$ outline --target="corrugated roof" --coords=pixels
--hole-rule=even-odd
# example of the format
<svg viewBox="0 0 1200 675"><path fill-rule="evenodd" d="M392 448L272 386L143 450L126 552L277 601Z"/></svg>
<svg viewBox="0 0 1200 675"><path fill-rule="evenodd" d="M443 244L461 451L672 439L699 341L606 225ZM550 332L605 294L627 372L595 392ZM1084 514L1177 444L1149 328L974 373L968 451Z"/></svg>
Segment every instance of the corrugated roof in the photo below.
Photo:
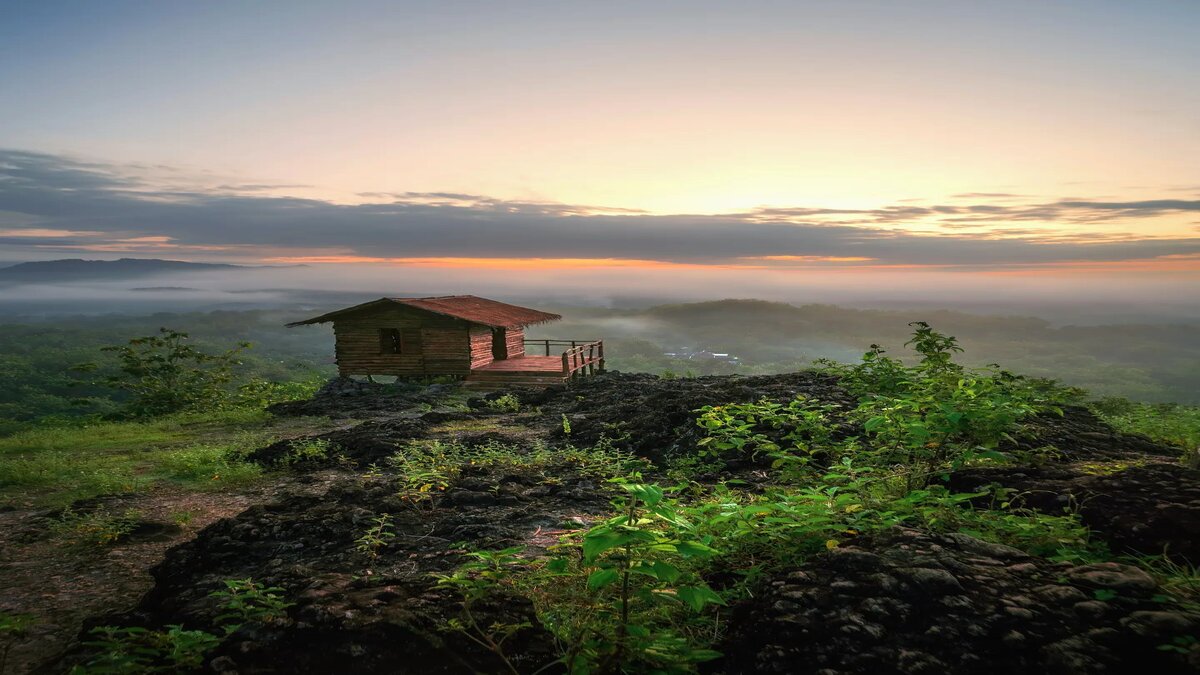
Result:
<svg viewBox="0 0 1200 675"><path fill-rule="evenodd" d="M389 304L399 304L492 327L516 328L561 319L560 315L518 306L470 295L417 298L384 298L328 313L311 319L291 323L287 326L295 326L329 322L343 315Z"/></svg>

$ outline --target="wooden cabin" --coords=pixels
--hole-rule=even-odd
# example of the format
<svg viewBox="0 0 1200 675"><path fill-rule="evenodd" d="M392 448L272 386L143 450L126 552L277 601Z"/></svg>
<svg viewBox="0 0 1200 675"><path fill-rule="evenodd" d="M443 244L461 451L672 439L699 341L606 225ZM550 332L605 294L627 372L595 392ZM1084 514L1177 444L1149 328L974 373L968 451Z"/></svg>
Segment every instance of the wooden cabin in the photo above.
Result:
<svg viewBox="0 0 1200 675"><path fill-rule="evenodd" d="M459 376L474 386L531 385L558 384L577 377L605 370L602 340L526 340L524 334L525 327L561 319L559 315L469 295L419 298L384 298L292 323L287 326L333 323L336 358L340 375L389 375L403 377Z"/></svg>

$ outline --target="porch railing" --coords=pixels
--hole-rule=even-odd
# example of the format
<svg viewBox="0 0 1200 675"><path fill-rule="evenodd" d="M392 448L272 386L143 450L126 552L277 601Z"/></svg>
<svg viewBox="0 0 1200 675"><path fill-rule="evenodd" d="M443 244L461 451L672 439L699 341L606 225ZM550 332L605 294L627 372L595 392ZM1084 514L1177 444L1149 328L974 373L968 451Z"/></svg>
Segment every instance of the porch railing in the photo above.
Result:
<svg viewBox="0 0 1200 675"><path fill-rule="evenodd" d="M563 374L571 377L594 374L605 370L604 344L602 340L583 340L525 339L524 343L526 354L530 354L531 348L539 348L544 351L545 356L549 356L560 348L567 347L561 354Z"/></svg>

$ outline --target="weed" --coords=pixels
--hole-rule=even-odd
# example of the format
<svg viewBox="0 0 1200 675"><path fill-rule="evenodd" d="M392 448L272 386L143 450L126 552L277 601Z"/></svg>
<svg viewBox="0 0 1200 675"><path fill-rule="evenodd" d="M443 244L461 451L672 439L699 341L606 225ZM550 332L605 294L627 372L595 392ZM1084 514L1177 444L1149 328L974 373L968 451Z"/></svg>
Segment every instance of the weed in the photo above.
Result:
<svg viewBox="0 0 1200 675"><path fill-rule="evenodd" d="M102 509L86 513L79 513L68 507L61 514L51 525L51 532L69 544L84 546L108 546L117 543L134 530L140 518L140 513L130 510L120 515L113 514L106 510Z"/></svg>
<svg viewBox="0 0 1200 675"><path fill-rule="evenodd" d="M564 646L563 662L570 673L613 672L628 670L649 670L666 673L691 671L695 664L719 657L719 653L699 645L677 630L671 618L680 610L700 612L709 604L724 604L724 600L690 570L696 561L716 556L711 537L701 535L656 485L618 480L627 497L614 504L620 514L589 529L580 540L581 559L560 553L546 568L554 575L572 575L584 579L585 595L565 598L551 590L540 617Z"/></svg>
<svg viewBox="0 0 1200 675"><path fill-rule="evenodd" d="M249 483L263 475L261 465L242 460L243 451L236 446L198 444L163 453L160 459L161 467L164 476L172 480L198 487L225 486Z"/></svg>
<svg viewBox="0 0 1200 675"><path fill-rule="evenodd" d="M291 466L299 463L316 462L322 462L330 458L330 453L334 448L333 444L327 439L319 438L310 438L306 439L296 439L289 442L287 452L276 461L280 466Z"/></svg>
<svg viewBox="0 0 1200 675"><path fill-rule="evenodd" d="M395 536L392 525L390 515L386 513L382 513L371 521L371 526L356 541L356 550L365 555L372 563L378 558L380 550L386 547Z"/></svg>
<svg viewBox="0 0 1200 675"><path fill-rule="evenodd" d="M516 395L509 393L490 400L486 400L485 404L488 409L493 411L515 413L519 412L521 408L521 404L519 399Z"/></svg>
<svg viewBox="0 0 1200 675"><path fill-rule="evenodd" d="M462 634L500 659L510 674L515 675L520 673L504 651L504 643L517 632L530 626L529 622L513 623L494 622L484 625L479 622L474 611L476 604L481 600L497 593L509 582L513 573L512 568L520 562L517 555L521 550L520 546L497 551L468 552L470 560L448 575L434 574L439 586L453 588L460 595L460 616L449 620L445 628Z"/></svg>
<svg viewBox="0 0 1200 675"><path fill-rule="evenodd" d="M227 634L234 632L243 625L249 623L262 623L267 624L277 622L286 617L286 611L293 603L284 601L281 596L282 588L264 586L252 579L224 579L224 589L210 593L209 597L217 599L222 612L216 616L217 623L223 626Z"/></svg>
<svg viewBox="0 0 1200 675"><path fill-rule="evenodd" d="M481 624L472 610L483 597L506 592L526 594L533 599L540 623L554 634L562 664L569 673L640 672L675 673L694 672L696 664L719 657L719 653L705 647L693 634L680 629L685 618L699 615L708 605L725 603L694 571L696 563L716 555L708 537L700 535L657 486L614 479L626 495L614 504L620 513L559 546L554 557L542 566L522 565L519 548L468 554L472 559L450 575L437 575L439 585L454 588L460 595L463 613L446 627L464 634L502 659L512 673L517 672L502 648L508 637L529 624Z"/></svg>
<svg viewBox="0 0 1200 675"><path fill-rule="evenodd" d="M185 510L183 511L172 511L169 515L173 523L182 528L189 526L194 518L195 513Z"/></svg>

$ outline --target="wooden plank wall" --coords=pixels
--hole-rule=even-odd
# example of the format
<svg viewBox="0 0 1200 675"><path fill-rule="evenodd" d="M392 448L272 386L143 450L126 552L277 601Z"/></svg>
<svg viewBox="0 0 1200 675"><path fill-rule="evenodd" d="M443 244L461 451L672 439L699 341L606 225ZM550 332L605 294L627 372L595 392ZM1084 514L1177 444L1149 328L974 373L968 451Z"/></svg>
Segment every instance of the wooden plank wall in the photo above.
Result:
<svg viewBox="0 0 1200 675"><path fill-rule="evenodd" d="M410 376L450 374L455 375L469 375L471 365L468 338L468 322L401 307L392 307L340 318L334 322L336 356L340 375L365 375L369 374ZM403 354L381 353L379 329L394 329L402 331Z"/></svg>
<svg viewBox="0 0 1200 675"><path fill-rule="evenodd" d="M470 368L474 369L488 364L493 361L492 344L492 333L489 327L473 324L470 328Z"/></svg>
<svg viewBox="0 0 1200 675"><path fill-rule="evenodd" d="M522 328L509 328L506 333L507 353L509 359L519 357L524 355L524 332Z"/></svg>

